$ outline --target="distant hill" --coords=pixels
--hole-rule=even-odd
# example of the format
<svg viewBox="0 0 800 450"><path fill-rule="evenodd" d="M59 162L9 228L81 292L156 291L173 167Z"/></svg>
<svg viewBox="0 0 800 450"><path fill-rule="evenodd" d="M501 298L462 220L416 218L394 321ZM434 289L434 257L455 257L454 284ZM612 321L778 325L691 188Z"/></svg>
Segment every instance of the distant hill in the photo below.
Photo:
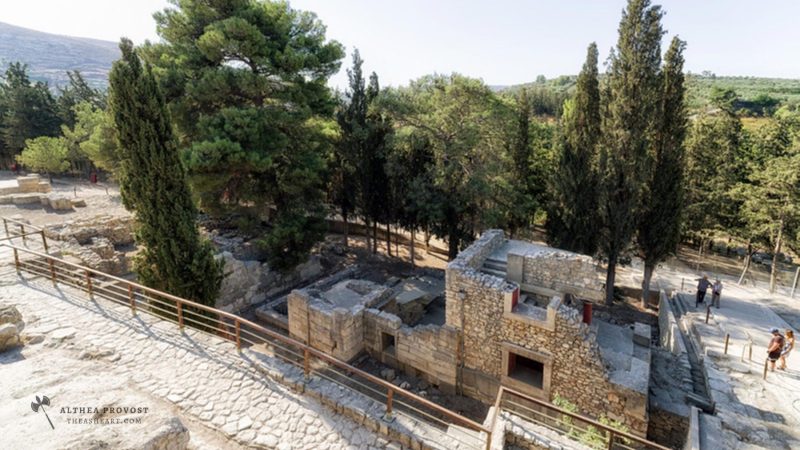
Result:
<svg viewBox="0 0 800 450"><path fill-rule="evenodd" d="M9 63L18 61L28 65L30 77L34 80L48 82L51 87L63 86L68 81L66 70L78 70L93 87L105 88L108 82L107 78L113 61L119 58L120 52L117 43L93 39L58 35L33 30L0 22L0 64L4 70Z"/></svg>
<svg viewBox="0 0 800 450"><path fill-rule="evenodd" d="M686 83L687 91L687 106L692 111L699 111L710 107L711 92L715 89L733 89L740 100L740 106L746 107L748 103L767 97L774 99L779 105L790 104L800 104L800 79L762 78L757 77L704 75L688 74ZM553 79L510 86L491 86L496 91L509 91L514 92L523 87L542 90L562 95L571 95L574 90L577 76L573 75L565 75Z"/></svg>

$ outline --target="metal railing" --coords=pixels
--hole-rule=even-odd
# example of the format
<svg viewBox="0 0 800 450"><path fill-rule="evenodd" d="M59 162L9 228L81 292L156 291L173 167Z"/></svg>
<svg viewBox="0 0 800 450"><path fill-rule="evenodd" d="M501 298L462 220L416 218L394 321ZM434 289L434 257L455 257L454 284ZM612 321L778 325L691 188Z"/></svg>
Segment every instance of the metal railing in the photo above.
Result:
<svg viewBox="0 0 800 450"><path fill-rule="evenodd" d="M509 388L501 386L498 391L494 407L491 429L495 427L497 416L501 411L506 411L528 422L545 428L563 437L583 444L591 448L602 449L643 450L670 450L669 448L648 440L617 429L577 413L559 407Z"/></svg>
<svg viewBox="0 0 800 450"><path fill-rule="evenodd" d="M14 256L14 266L18 274L24 272L49 279L55 285L61 283L87 292L90 298L97 296L129 308L132 315L144 312L175 323L182 329L188 325L202 332L234 342L239 351L245 346L258 346L259 350L301 369L307 381L314 375L377 401L383 402L385 407L384 419L391 420L395 414L401 415L425 426L426 430L439 433L464 445L459 448L489 448L492 431L485 426L371 374L361 370L299 341L264 327L242 317L144 286L134 282L27 248L0 242L0 247L10 247ZM460 440L457 434L447 434L450 424L459 425L475 432L475 440ZM12 239L39 233L46 243L43 230L26 233L22 223L21 234L9 235ZM4 218L14 225L16 221ZM437 447L442 443L431 442Z"/></svg>

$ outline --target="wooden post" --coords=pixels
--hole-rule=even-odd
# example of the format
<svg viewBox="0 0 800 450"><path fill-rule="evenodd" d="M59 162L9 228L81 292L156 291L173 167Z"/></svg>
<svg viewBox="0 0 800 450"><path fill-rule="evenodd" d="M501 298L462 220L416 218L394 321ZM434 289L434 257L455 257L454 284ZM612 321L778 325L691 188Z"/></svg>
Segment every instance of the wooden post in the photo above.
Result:
<svg viewBox="0 0 800 450"><path fill-rule="evenodd" d="M9 232L7 220L4 217L3 219L3 223L5 231L6 237L10 237L10 233Z"/></svg>
<svg viewBox="0 0 800 450"><path fill-rule="evenodd" d="M729 343L730 334L728 333L726 333L724 349L724 354L727 354Z"/></svg>
<svg viewBox="0 0 800 450"><path fill-rule="evenodd" d="M131 310L134 315L136 314L136 307L133 293L133 289L131 285L128 285L128 293L130 305Z"/></svg>
<svg viewBox="0 0 800 450"><path fill-rule="evenodd" d="M707 313L706 315L705 322L707 325L709 321L710 311L710 302L709 305L707 307Z"/></svg>
<svg viewBox="0 0 800 450"><path fill-rule="evenodd" d="M26 242L26 239L24 226L23 224L19 224L20 229L23 241L24 242Z"/></svg>
<svg viewBox="0 0 800 450"><path fill-rule="evenodd" d="M56 276L54 266L54 262L52 258L48 258L49 266L51 274L51 279L54 285L56 284Z"/></svg>
<svg viewBox="0 0 800 450"><path fill-rule="evenodd" d="M798 276L800 276L800 265L796 270L795 276L793 281L791 293L791 298L794 298L795 293L798 282Z"/></svg>
<svg viewBox="0 0 800 450"><path fill-rule="evenodd" d="M18 250L15 248L13 248L14 259L15 265L16 270L19 275L20 272L20 265L19 261Z"/></svg>
<svg viewBox="0 0 800 450"><path fill-rule="evenodd" d="M752 358L753 344L751 340L749 343L749 357L748 355L749 361L752 361Z"/></svg>
<svg viewBox="0 0 800 450"><path fill-rule="evenodd" d="M182 302L178 301L176 303L177 310L177 314L179 327L182 330L184 326L183 319L183 313Z"/></svg>
<svg viewBox="0 0 800 450"><path fill-rule="evenodd" d="M307 347L305 348L304 349L304 376L307 380L308 379L310 375L310 356L308 347Z"/></svg>
<svg viewBox="0 0 800 450"><path fill-rule="evenodd" d="M93 296L93 286L90 272L87 269L85 272L85 276L87 284L88 293L90 298L94 297Z"/></svg>
<svg viewBox="0 0 800 450"><path fill-rule="evenodd" d="M386 419L390 419L392 418L393 408L393 398L394 390L390 387L387 394L386 413Z"/></svg>
<svg viewBox="0 0 800 450"><path fill-rule="evenodd" d="M766 358L765 360L763 374L763 379L766 380L767 375L769 358Z"/></svg>
<svg viewBox="0 0 800 450"><path fill-rule="evenodd" d="M241 328L240 323L238 319L236 319L235 322L236 343L237 350L241 352L241 347L240 328Z"/></svg>
<svg viewBox="0 0 800 450"><path fill-rule="evenodd" d="M608 437L607 448L608 450L612 450L613 449L614 437L613 431L609 430L608 431Z"/></svg>
<svg viewBox="0 0 800 450"><path fill-rule="evenodd" d="M40 233L41 233L42 240L45 253L49 253L49 249L44 231L43 229Z"/></svg>

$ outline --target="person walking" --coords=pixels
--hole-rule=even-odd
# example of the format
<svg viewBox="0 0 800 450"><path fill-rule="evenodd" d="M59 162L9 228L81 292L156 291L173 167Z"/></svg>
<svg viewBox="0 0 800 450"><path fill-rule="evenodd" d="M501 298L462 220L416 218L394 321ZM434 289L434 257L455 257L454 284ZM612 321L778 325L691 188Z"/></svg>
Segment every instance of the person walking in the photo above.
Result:
<svg viewBox="0 0 800 450"><path fill-rule="evenodd" d="M788 328L785 332L785 343L782 350L780 357L780 364L778 368L781 370L786 370L786 358L793 349L795 343L795 339L793 331Z"/></svg>
<svg viewBox="0 0 800 450"><path fill-rule="evenodd" d="M704 302L704 298L706 294L707 290L711 285L706 274L704 274L698 281L696 300L695 309L700 304Z"/></svg>
<svg viewBox="0 0 800 450"><path fill-rule="evenodd" d="M712 287L712 298L711 305L716 307L718 310L720 307L720 299L723 286L719 277L717 277Z"/></svg>
<svg viewBox="0 0 800 450"><path fill-rule="evenodd" d="M773 371L775 370L775 365L776 361L780 358L785 344L785 340L783 335L781 335L779 329L774 327L770 329L772 335L772 339L771 339L767 349L768 358L770 365L770 370Z"/></svg>

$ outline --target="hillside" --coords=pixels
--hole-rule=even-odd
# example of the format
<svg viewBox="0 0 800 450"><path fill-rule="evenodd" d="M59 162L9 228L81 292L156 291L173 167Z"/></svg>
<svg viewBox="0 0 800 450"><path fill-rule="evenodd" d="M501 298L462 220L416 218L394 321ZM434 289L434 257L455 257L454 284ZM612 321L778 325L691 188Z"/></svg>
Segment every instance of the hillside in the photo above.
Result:
<svg viewBox="0 0 800 450"><path fill-rule="evenodd" d="M66 70L78 70L90 84L96 87L106 87L108 73L114 60L118 59L120 54L117 43L87 38L81 38L51 34L20 27L0 22L0 64L4 69L8 63L18 61L28 64L31 78L38 81L46 81L52 86L60 86L68 81L66 74Z"/></svg>
<svg viewBox="0 0 800 450"><path fill-rule="evenodd" d="M687 77L687 105L691 111L697 111L710 107L711 92L717 89L731 89L736 92L738 100L738 106L745 108L751 103L768 97L775 100L779 105L790 104L800 104L800 79L790 79L701 75L689 73ZM546 80L511 86L492 86L496 90L513 92L523 87L550 92L558 96L568 95L573 92L577 76L571 75Z"/></svg>

